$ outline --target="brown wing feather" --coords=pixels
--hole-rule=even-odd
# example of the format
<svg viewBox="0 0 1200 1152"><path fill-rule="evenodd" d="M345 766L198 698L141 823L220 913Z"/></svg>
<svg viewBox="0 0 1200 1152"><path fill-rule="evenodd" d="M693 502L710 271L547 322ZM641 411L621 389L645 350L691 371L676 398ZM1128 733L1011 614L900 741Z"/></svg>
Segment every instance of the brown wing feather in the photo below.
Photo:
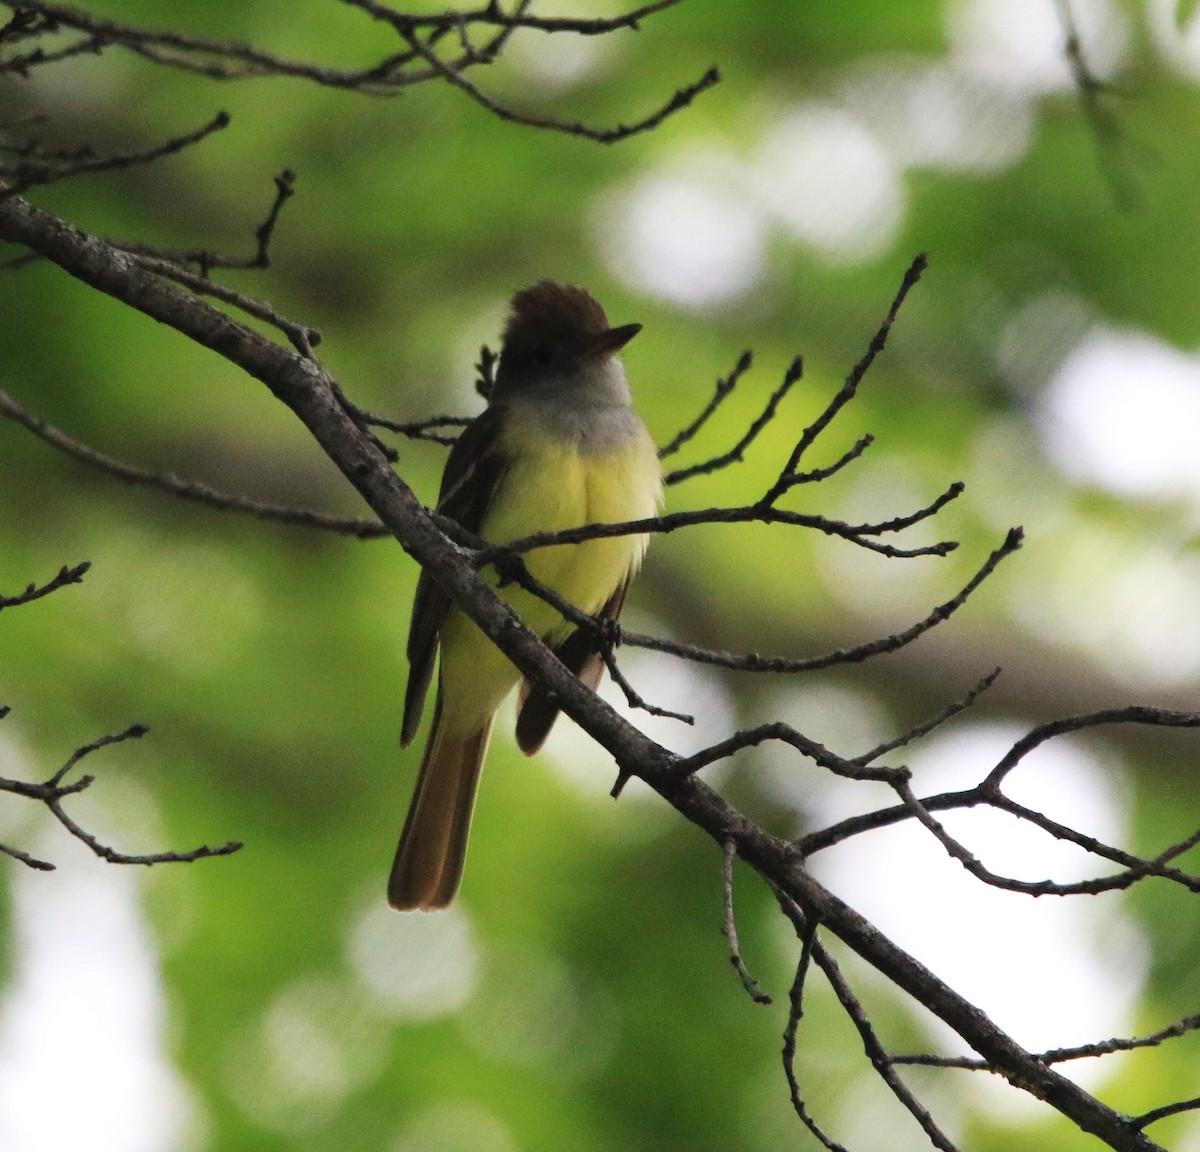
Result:
<svg viewBox="0 0 1200 1152"><path fill-rule="evenodd" d="M522 685L516 729L517 742L523 753L532 754L539 750L547 737L560 711L557 701L540 689L525 681ZM560 661L593 692L597 689L603 673L604 665L595 637L587 629L576 629L554 650ZM597 615L600 619L618 620L630 582L628 577L609 599Z"/></svg>
<svg viewBox="0 0 1200 1152"><path fill-rule="evenodd" d="M464 429L448 456L442 479L437 510L460 524L469 531L477 533L499 482L507 468L507 462L497 449L496 442L501 417L498 408L489 408ZM400 745L408 746L417 734L434 668L440 630L451 601L438 584L423 569L419 576L410 624L407 652L410 669L406 692Z"/></svg>

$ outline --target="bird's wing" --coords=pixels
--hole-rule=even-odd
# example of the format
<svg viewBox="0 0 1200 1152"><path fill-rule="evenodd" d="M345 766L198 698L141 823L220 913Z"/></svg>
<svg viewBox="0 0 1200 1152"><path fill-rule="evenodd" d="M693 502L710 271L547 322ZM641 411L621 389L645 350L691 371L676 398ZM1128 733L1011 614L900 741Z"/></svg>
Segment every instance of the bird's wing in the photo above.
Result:
<svg viewBox="0 0 1200 1152"><path fill-rule="evenodd" d="M450 451L443 474L437 508L438 512L457 522L470 532L477 533L508 464L497 445L501 418L499 409L489 408L466 427ZM410 668L405 700L401 739L402 747L410 744L419 728L426 695L432 677L441 626L451 603L450 598L423 568L419 577L410 624L407 652Z"/></svg>
<svg viewBox="0 0 1200 1152"><path fill-rule="evenodd" d="M517 742L523 753L533 754L543 745L560 711L558 701L524 680L522 687L516 729ZM603 672L604 664L596 638L590 630L578 627L554 650L560 661L593 692L597 689ZM601 619L617 621L632 577L627 577L596 615Z"/></svg>

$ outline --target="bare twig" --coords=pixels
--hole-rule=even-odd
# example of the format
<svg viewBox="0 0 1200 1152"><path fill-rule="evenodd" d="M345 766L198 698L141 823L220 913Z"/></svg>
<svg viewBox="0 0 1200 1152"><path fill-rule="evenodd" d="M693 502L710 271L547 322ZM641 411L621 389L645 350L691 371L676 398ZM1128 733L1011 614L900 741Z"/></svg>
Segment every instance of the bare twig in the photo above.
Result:
<svg viewBox="0 0 1200 1152"><path fill-rule="evenodd" d="M913 818L926 827L952 856L977 878L991 886L1032 895L1070 896L1125 889L1151 876L1171 881L1190 891L1200 892L1200 879L1168 864L1200 841L1200 831L1152 858L1141 858L1052 819L1005 796L999 789L1005 774L1030 750L1051 737L1105 724L1127 722L1183 728L1200 727L1200 714L1134 707L1123 709L1112 709L1042 725L1020 740L979 785L975 788L917 799L906 777L897 776L886 781L902 799L899 805L851 818L803 837L796 845L806 856L859 834ZM1036 826L1060 840L1074 844L1094 856L1120 865L1124 871L1070 883L1022 881L991 872L934 818L933 812L982 806L992 807Z"/></svg>
<svg viewBox="0 0 1200 1152"><path fill-rule="evenodd" d="M892 1060L878 1038L865 1010L851 989L836 961L819 940L813 939L813 958L826 976L841 1006L859 1033L866 1053L878 1075L897 1099L911 1114L934 1146L944 1152L958 1152L958 1148L940 1129L928 1111L896 1073Z"/></svg>
<svg viewBox="0 0 1200 1152"><path fill-rule="evenodd" d="M830 1152L848 1152L845 1148L826 1134L812 1116L803 1097L795 1069L798 1030L804 1014L803 998L817 937L816 923L808 921L800 907L778 887L773 889L784 915L791 921L801 946L795 974L789 992L789 1013L783 1035L782 1061L793 1109L807 1130Z"/></svg>
<svg viewBox="0 0 1200 1152"><path fill-rule="evenodd" d="M1053 1064L1158 1046L1169 1040L1200 1029L1200 1015L1192 1015L1156 1032L1141 1037L1117 1038L1066 1048L1051 1049L1037 1054L1039 1059L1048 1064ZM898 1054L891 1057L892 1063L961 1069L975 1071L996 1071L988 1062L973 1057L947 1057L924 1053L912 1054Z"/></svg>
<svg viewBox="0 0 1200 1152"><path fill-rule="evenodd" d="M80 33L83 39L58 52L60 57L119 47L162 66L188 71L219 80L289 77L372 96L392 96L416 84L441 80L459 88L496 117L525 126L563 132L608 144L651 130L720 80L715 67L694 82L679 89L653 113L632 124L600 129L553 117L519 113L489 97L464 74L469 69L495 62L513 31L519 28L554 34L604 35L641 26L639 22L673 5L679 0L660 0L613 18L550 18L529 14L529 0L520 0L508 13L496 2L483 7L424 15L402 13L374 0L347 0L347 4L388 25L405 46L402 51L388 51L366 68L342 69L308 61L288 59L246 43L133 26L97 17L74 7L35 0L22 0L22 38L64 29ZM27 72L33 66L49 62L47 52L35 51L7 64L10 70ZM480 45L472 43L467 30L476 26L495 31L490 40ZM438 46L450 36L456 37L461 51L453 57L440 54Z"/></svg>
<svg viewBox="0 0 1200 1152"><path fill-rule="evenodd" d="M1086 57L1079 30L1069 0L1055 0L1065 37L1064 50L1078 94L1079 105L1089 125L1095 142L1098 165L1118 208L1127 212L1137 211L1141 204L1141 194L1134 181L1129 155L1130 143L1112 110L1104 103L1104 97L1116 95L1116 88L1096 77Z"/></svg>
<svg viewBox="0 0 1200 1152"><path fill-rule="evenodd" d="M275 328L285 335L299 353L309 359L314 359L313 349L322 339L318 329L288 320L269 303L251 297L210 280L206 273L194 273L172 261L151 255L131 253L131 257L148 270L188 288L199 295L208 296L229 304Z"/></svg>
<svg viewBox="0 0 1200 1152"><path fill-rule="evenodd" d="M201 278L207 279L213 269L242 270L258 270L270 267L270 247L283 207L294 194L295 172L285 170L273 178L276 193L266 216L254 231L255 245L253 253L247 257L228 257L207 249L170 250L136 243L119 243L115 246L141 257L151 258L145 265L155 270L151 261L157 260L175 265L195 265ZM274 326L283 328L276 318L273 306L260 302L254 302L265 314L256 311L250 307L242 307L248 314L258 316ZM303 327L306 343L314 346L320 342L320 334L315 328ZM194 287L192 282L177 278L177 282Z"/></svg>
<svg viewBox="0 0 1200 1152"><path fill-rule="evenodd" d="M103 748L145 735L148 730L144 725L134 725L122 732L103 736L75 750L63 765L48 779L41 783L32 783L0 777L0 792L6 792L41 802L71 835L89 847L94 854L111 863L122 864L151 865L170 862L192 862L205 858L232 854L243 846L238 842L228 842L217 847L203 846L188 852L165 852L145 854L126 854L106 845L80 825L64 808L63 799L89 788L95 779L92 775L86 775L69 784L62 783L68 773L86 757ZM45 871L53 870L54 865L11 847L0 845L0 850L30 867Z"/></svg>
<svg viewBox="0 0 1200 1152"><path fill-rule="evenodd" d="M505 13L498 3L489 3L485 8L438 14L418 14L402 13L374 0L345 0L351 5L389 24L400 34L412 31L457 29L475 23L497 26L509 30L524 28L548 33L571 32L583 35L601 35L622 29L638 30L641 20L678 4L681 0L656 0L627 13L609 18L546 17L527 15L523 3L515 13Z"/></svg>
<svg viewBox="0 0 1200 1152"><path fill-rule="evenodd" d="M587 540L645 534L666 534L685 528L703 525L758 523L787 525L814 529L827 535L839 537L867 550L895 558L911 558L919 556L944 556L957 549L957 542L946 541L910 548L901 548L877 542L873 536L892 531L891 525L854 525L824 517L753 504L741 506L682 511L634 521L593 524L570 530L536 533L502 545L494 545L478 559L483 563L490 563L503 553L516 554L554 545L580 543ZM923 510L915 516L923 518L931 513Z"/></svg>
<svg viewBox="0 0 1200 1152"><path fill-rule="evenodd" d="M728 377L718 379L713 395L696 419L686 426L666 445L658 450L660 459L665 459L676 453L688 442L695 437L716 412L725 399L734 391L740 378L750 368L752 361L751 351L744 351Z"/></svg>
<svg viewBox="0 0 1200 1152"><path fill-rule="evenodd" d="M222 112L195 131L178 136L145 150L102 156L92 156L89 149L62 158L32 150L17 164L0 164L0 174L8 181L0 187L0 199L18 195L29 189L81 175L145 165L190 147L228 126L230 119L227 113Z"/></svg>
<svg viewBox="0 0 1200 1152"><path fill-rule="evenodd" d="M904 631L851 648L836 650L817 657L801 658L764 657L756 653L732 653L703 648L623 630L623 644L664 652L700 663L744 672L790 673L814 671L831 667L861 662L878 655L904 647L952 616L1003 560L1021 547L1023 535L1020 529L1012 529L1002 545L991 554L970 581L952 598L935 607L927 616Z"/></svg>
<svg viewBox="0 0 1200 1152"><path fill-rule="evenodd" d="M85 561L73 567L63 566L52 579L42 586L30 584L24 592L12 597L0 596L0 610L28 603L45 596L67 585L80 583L91 566L91 562ZM0 711L0 719L6 713Z"/></svg>
<svg viewBox="0 0 1200 1152"><path fill-rule="evenodd" d="M417 421L400 421L359 410L368 426L381 428L415 440L424 440L445 445L451 445L457 440L457 434L452 435L437 431L444 428L462 428L471 422L468 418L445 416L436 416Z"/></svg>
<svg viewBox="0 0 1200 1152"><path fill-rule="evenodd" d="M23 426L46 443L76 460L130 484L160 490L175 496L219 510L249 515L259 519L317 528L361 539L378 538L389 534L380 523L367 520L330 516L307 509L286 507L255 501L243 496L222 493L197 481L181 478L169 472L156 472L127 464L97 451L32 415L6 392L0 389L0 414Z"/></svg>
<svg viewBox="0 0 1200 1152"><path fill-rule="evenodd" d="M765 992L749 972L742 958L736 924L733 899L733 869L737 851L736 843L732 840L726 840L723 845L724 862L723 875L723 931L729 943L731 962L745 991L755 1003L766 1005L772 1004L772 997Z"/></svg>
<svg viewBox="0 0 1200 1152"><path fill-rule="evenodd" d="M856 395L858 387L878 355L883 351L892 327L907 296L927 267L927 256L922 252L915 257L906 271L899 288L880 327L871 340L865 353L847 377L842 387L815 421L805 429L775 483L761 499L760 504L768 509L796 483L797 468L804 454L845 405Z"/></svg>
<svg viewBox="0 0 1200 1152"><path fill-rule="evenodd" d="M613 643L609 640L601 640L601 656L614 683L622 690L630 707L661 718L672 719L690 725L695 725L695 717L690 714L675 711L652 704L637 692L617 664Z"/></svg>
<svg viewBox="0 0 1200 1152"><path fill-rule="evenodd" d="M711 764L727 759L739 751L773 740L788 744L819 766L847 779L879 781L895 786L905 783L911 775L908 769L901 767L873 767L845 759L781 721L773 721L752 729L740 731L720 742L677 761L674 770L682 777L690 776Z"/></svg>
<svg viewBox="0 0 1200 1152"><path fill-rule="evenodd" d="M879 744L874 748L854 758L854 762L868 764L884 755L909 744L927 735L972 706L982 693L989 689L1001 673L1001 668L996 668L978 681L974 687L961 699L951 703L935 716L917 725L895 739Z"/></svg>
<svg viewBox="0 0 1200 1152"><path fill-rule="evenodd" d="M1133 1120L1133 1124L1139 1131L1160 1120L1189 1111L1200 1110L1200 1097L1195 1097L1188 1100L1171 1103L1144 1113Z"/></svg>
<svg viewBox="0 0 1200 1152"><path fill-rule="evenodd" d="M682 482L696 475L708 474L743 460L745 451L775 416L779 405L795 383L802 377L803 367L801 358L796 358L787 371L780 386L771 395L764 409L733 448L726 452L701 463L667 473L664 477L664 484L668 486ZM702 413L701 420L708 418ZM710 413L715 405L710 405Z"/></svg>
<svg viewBox="0 0 1200 1152"><path fill-rule="evenodd" d="M501 120L530 128L552 130L606 144L610 144L651 131L670 116L688 106L701 93L719 82L720 77L717 68L710 68L699 80L680 88L658 109L641 120L628 125L620 124L613 128L599 128L557 118L516 111L490 97L464 75L461 69L442 59L415 31L402 31L401 35L413 51L426 61L432 71L467 95L481 107Z"/></svg>

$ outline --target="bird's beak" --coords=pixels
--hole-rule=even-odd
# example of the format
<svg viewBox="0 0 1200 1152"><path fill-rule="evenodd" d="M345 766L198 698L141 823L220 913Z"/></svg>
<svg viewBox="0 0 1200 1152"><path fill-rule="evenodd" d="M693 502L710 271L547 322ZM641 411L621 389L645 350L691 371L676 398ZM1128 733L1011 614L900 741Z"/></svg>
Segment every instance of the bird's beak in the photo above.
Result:
<svg viewBox="0 0 1200 1152"><path fill-rule="evenodd" d="M584 352L585 358L602 358L613 354L619 350L641 331L643 325L635 323L609 329L600 333L591 340Z"/></svg>

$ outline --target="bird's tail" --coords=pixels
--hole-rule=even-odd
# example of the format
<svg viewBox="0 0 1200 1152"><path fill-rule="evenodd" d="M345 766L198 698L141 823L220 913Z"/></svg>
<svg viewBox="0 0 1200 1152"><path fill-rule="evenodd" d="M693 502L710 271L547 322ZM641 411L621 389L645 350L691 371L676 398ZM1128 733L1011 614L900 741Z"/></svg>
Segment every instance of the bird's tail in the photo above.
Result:
<svg viewBox="0 0 1200 1152"><path fill-rule="evenodd" d="M396 853L388 885L389 904L399 910L435 910L451 905L461 880L471 819L480 771L490 736L493 718L489 716L479 730L465 734L447 732L443 723L442 694L439 688L432 726L415 790Z"/></svg>

